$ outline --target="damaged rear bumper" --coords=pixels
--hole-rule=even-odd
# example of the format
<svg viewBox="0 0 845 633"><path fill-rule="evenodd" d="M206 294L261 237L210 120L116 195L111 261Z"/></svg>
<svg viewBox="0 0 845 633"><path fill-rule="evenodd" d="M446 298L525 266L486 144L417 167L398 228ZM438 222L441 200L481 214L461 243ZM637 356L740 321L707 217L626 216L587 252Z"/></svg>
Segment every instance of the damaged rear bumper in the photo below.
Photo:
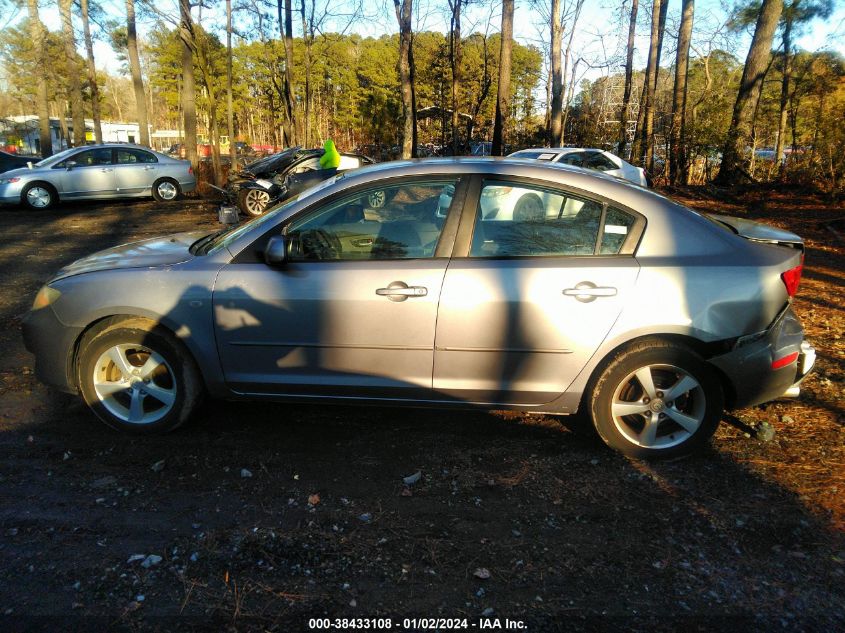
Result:
<svg viewBox="0 0 845 633"><path fill-rule="evenodd" d="M729 352L709 359L710 363L719 369L731 385L733 393L727 394L730 408L740 408L763 403L783 397L797 397L800 392L800 383L811 371L815 362L815 349L804 337L803 327L789 305L766 331L739 338Z"/></svg>

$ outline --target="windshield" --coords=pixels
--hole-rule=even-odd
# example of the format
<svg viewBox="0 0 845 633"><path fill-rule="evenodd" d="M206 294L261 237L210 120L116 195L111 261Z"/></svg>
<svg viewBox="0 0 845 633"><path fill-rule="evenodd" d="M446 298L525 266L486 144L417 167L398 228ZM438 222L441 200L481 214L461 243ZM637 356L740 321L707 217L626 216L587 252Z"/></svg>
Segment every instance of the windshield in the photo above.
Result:
<svg viewBox="0 0 845 633"><path fill-rule="evenodd" d="M69 148L53 155L40 161L34 164L39 167L48 167L53 165L59 162L75 152L79 148Z"/></svg>

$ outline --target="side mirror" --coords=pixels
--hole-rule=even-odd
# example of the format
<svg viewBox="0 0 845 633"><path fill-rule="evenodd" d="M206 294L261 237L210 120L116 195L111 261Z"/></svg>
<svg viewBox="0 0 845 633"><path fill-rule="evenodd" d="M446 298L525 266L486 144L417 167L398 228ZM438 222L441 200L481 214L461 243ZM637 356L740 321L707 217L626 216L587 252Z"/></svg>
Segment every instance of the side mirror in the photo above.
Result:
<svg viewBox="0 0 845 633"><path fill-rule="evenodd" d="M266 264L270 266L277 267L283 266L286 262L288 258L288 241L284 236L278 235L270 238L266 246L264 253L264 259Z"/></svg>
<svg viewBox="0 0 845 633"><path fill-rule="evenodd" d="M77 166L77 162L73 161L66 161L65 164L66 170L69 171L73 169L73 168Z"/></svg>

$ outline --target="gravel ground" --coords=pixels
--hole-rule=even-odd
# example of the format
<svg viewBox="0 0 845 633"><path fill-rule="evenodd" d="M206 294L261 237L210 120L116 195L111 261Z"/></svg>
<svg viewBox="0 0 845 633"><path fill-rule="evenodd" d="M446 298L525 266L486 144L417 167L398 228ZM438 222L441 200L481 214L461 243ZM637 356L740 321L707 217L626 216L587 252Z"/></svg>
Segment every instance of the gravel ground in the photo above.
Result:
<svg viewBox="0 0 845 633"><path fill-rule="evenodd" d="M216 225L213 205L196 200L163 205L146 202L65 205L51 212L0 211L0 599L0 626L5 630L307 631L310 618L392 618L392 630L423 630L420 621L403 628L403 618L456 618L470 630L520 621L529 630L845 630L845 408L843 404L844 210L812 196L756 190L732 199L701 189L678 192L690 206L771 221L808 237L807 268L796 306L819 353L818 371L807 380L804 397L727 414L709 450L672 463L642 463L605 450L583 419L519 414L224 403L206 404L195 423L163 438L124 437L99 423L76 397L51 392L36 381L20 336L20 319L41 283L62 265L88 252L134 239ZM419 480L408 485L402 479L418 473Z"/></svg>

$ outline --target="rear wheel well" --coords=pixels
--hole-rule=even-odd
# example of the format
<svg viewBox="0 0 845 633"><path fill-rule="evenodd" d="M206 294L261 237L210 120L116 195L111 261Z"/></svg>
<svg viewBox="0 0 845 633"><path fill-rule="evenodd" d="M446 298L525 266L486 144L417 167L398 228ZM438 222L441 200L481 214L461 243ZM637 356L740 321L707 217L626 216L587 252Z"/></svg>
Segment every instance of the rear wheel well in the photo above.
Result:
<svg viewBox="0 0 845 633"><path fill-rule="evenodd" d="M711 342L704 342L691 336L680 334L651 334L642 336L623 342L607 353L601 361L596 365L591 374L579 404L579 411L589 411L589 401L598 380L604 370L621 351L650 339L670 342L685 346L701 356L705 361L720 354L728 352L732 347L735 339L730 339ZM725 374L715 365L707 363L718 377L722 387L726 407L730 408L735 400L735 388Z"/></svg>

